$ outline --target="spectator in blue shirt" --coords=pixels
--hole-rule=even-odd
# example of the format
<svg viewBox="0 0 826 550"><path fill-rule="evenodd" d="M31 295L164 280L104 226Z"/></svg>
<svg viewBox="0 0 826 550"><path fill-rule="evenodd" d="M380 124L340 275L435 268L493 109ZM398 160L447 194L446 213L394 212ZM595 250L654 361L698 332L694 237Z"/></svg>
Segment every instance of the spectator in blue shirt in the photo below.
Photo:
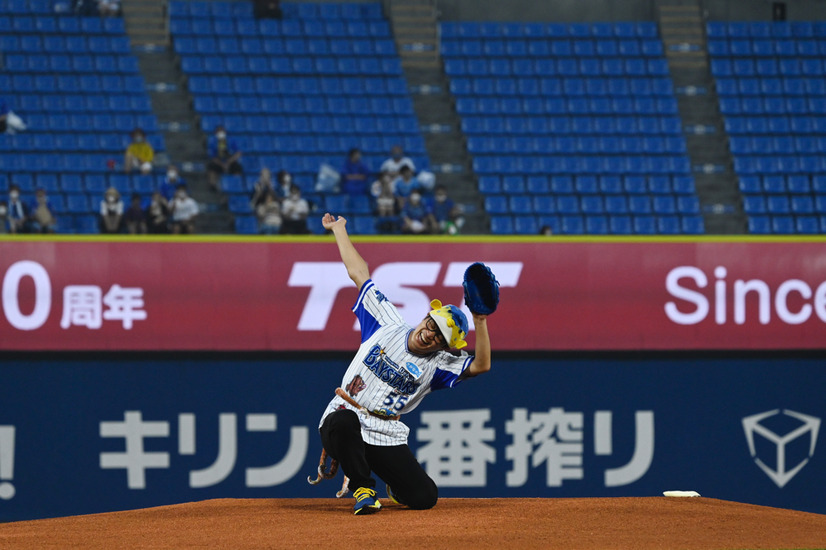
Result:
<svg viewBox="0 0 826 550"><path fill-rule="evenodd" d="M410 194L401 212L402 222L402 232L408 234L429 234L434 232L435 226L435 220L429 206L423 202L421 193L417 190L413 190Z"/></svg>
<svg viewBox="0 0 826 550"><path fill-rule="evenodd" d="M236 141L228 137L224 125L217 125L214 135L209 138L208 143L208 149L209 161L207 165L207 173L210 186L213 190L218 190L221 175L226 174L238 175L243 173L243 168L240 162L242 153Z"/></svg>
<svg viewBox="0 0 826 550"><path fill-rule="evenodd" d="M353 196L358 195L364 195L368 193L370 171L366 165L362 160L362 155L361 150L357 148L353 148L348 153L348 158L343 167L340 173L341 177L340 186L343 193Z"/></svg>
<svg viewBox="0 0 826 550"><path fill-rule="evenodd" d="M464 219L462 216L463 209L448 197L446 187L440 184L435 187L434 195L428 203L433 214L439 233L454 234L458 233L464 223Z"/></svg>
<svg viewBox="0 0 826 550"><path fill-rule="evenodd" d="M186 181L181 175L176 165L169 164L166 174L159 187L161 193L167 201L171 201L178 186L182 185L186 185Z"/></svg>
<svg viewBox="0 0 826 550"><path fill-rule="evenodd" d="M404 165L400 168L399 177L394 181L395 194L402 202L402 206L413 191L421 191L419 181L413 177L413 171L409 166Z"/></svg>

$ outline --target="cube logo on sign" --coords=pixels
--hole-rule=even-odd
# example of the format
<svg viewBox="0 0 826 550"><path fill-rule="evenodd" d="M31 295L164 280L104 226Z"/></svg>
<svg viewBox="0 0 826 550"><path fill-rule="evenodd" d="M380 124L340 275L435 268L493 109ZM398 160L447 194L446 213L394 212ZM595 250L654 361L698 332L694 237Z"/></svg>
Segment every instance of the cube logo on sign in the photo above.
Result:
<svg viewBox="0 0 826 550"><path fill-rule="evenodd" d="M782 411L775 409L743 418L742 423L750 453L755 462L779 488L783 488L808 462L814 453L821 419L786 409ZM791 467L787 463L789 451L789 445L801 438L808 438L807 443L808 451L807 456ZM776 454L774 458L768 456L760 457L755 441L756 436L760 436L773 445ZM789 421L794 424L785 434L779 434L760 423L769 420L780 421L785 424ZM768 465L774 463L774 468ZM778 417L779 414L787 418Z"/></svg>

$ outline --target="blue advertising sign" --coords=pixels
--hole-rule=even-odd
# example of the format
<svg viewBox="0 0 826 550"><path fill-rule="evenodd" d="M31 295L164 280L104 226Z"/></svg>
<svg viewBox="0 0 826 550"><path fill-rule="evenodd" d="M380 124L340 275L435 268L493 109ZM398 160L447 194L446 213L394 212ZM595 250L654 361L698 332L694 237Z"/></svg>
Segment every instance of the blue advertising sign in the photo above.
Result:
<svg viewBox="0 0 826 550"><path fill-rule="evenodd" d="M821 359L685 358L619 355L615 358L496 357L492 372L432 395L403 419L410 427L410 445L445 497L590 497L653 496L669 490L694 490L707 497L824 513L826 502L818 492L826 483L826 444L819 442L819 428L826 413L826 372ZM342 477L311 487L306 476L315 474L321 446L317 431L319 419L351 357L306 359L295 356L138 356L15 356L4 361L0 389L0 522L103 512L217 498L333 497Z"/></svg>

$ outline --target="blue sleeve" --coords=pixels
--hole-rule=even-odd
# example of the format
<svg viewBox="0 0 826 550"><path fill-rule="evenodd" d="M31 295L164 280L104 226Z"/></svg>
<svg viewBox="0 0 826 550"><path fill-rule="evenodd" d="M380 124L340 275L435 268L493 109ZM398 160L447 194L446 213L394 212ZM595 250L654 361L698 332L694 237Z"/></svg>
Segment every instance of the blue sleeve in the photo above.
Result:
<svg viewBox="0 0 826 550"><path fill-rule="evenodd" d="M356 303L353 308L354 313L358 319L361 329L361 342L363 343L373 335L381 326L378 320L369 312L365 306L365 301L372 299L374 284L371 280L367 280L363 285Z"/></svg>
<svg viewBox="0 0 826 550"><path fill-rule="evenodd" d="M436 391L441 389L452 388L460 382L460 374L443 369L437 368L433 378L430 384L431 391ZM461 372L465 371L473 360L475 356L469 355L462 364Z"/></svg>

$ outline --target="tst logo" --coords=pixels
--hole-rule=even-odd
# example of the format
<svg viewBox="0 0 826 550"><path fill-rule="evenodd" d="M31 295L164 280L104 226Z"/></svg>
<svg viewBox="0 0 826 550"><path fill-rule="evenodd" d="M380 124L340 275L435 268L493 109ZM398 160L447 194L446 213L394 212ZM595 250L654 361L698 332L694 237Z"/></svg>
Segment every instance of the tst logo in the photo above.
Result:
<svg viewBox="0 0 826 550"><path fill-rule="evenodd" d="M456 297L460 297L464 271L471 262L449 262L443 272L443 263L437 262L395 262L382 264L371 270L373 279L384 294L388 296L408 323L416 324L428 309L431 299L440 296L431 296L416 287L431 287L441 282L442 289L436 291L441 292L458 287ZM340 290L354 286L341 262L295 262L288 281L289 287L310 287L310 291L298 324L298 330L305 331L324 330L338 294ZM495 274L502 288L515 287L520 279L523 262L485 262ZM470 320L470 313L462 303L462 308ZM440 281L439 275L444 272Z"/></svg>
<svg viewBox="0 0 826 550"><path fill-rule="evenodd" d="M786 409L782 411L775 409L743 418L742 423L750 453L756 463L779 488L784 487L808 462L814 453L821 419ZM800 438L804 438L802 452L807 455L791 467L787 464L792 454L789 448ZM785 435L778 434L760 422L768 423L773 421L778 425L789 429L784 429ZM762 449L773 449L775 457L770 456L771 450L761 459L758 445ZM756 436L764 437L764 442L756 441ZM775 464L773 468L768 464Z"/></svg>

